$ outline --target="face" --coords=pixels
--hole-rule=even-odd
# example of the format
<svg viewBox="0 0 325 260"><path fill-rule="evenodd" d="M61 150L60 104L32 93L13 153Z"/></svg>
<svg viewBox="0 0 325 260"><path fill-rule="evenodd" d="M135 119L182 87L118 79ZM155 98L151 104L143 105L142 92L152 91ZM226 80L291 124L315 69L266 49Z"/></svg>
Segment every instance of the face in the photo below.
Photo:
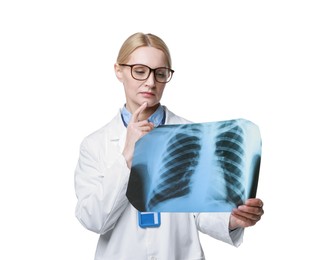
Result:
<svg viewBox="0 0 325 260"><path fill-rule="evenodd" d="M116 64L115 69L116 75L119 81L123 83L125 92L126 100L126 108L132 113L140 106L145 102L149 103L148 104L148 108L153 108L157 107L162 97L163 93L166 83L162 83L156 82L154 77L154 73L152 72L147 80L141 81L134 79L131 75L131 68L126 66L120 66ZM133 52L130 56L129 61L126 63L130 65L137 64L142 64L154 69L158 67L167 67L166 60L164 53L160 50L152 47L140 47Z"/></svg>

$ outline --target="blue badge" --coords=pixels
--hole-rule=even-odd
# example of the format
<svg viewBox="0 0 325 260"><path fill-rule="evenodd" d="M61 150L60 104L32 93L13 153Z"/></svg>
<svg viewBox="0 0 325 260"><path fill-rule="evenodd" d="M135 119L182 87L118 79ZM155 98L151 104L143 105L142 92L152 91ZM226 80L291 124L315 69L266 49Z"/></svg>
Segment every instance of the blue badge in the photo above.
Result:
<svg viewBox="0 0 325 260"><path fill-rule="evenodd" d="M139 226L142 228L153 227L159 227L161 223L161 221L160 212L140 212L139 210L138 215Z"/></svg>

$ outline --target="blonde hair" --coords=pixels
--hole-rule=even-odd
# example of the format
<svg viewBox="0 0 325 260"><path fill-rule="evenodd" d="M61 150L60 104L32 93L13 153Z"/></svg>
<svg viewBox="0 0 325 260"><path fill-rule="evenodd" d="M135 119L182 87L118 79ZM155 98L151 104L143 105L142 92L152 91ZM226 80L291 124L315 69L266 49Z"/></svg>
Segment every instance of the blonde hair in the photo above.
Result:
<svg viewBox="0 0 325 260"><path fill-rule="evenodd" d="M128 62L129 58L129 57L137 48L142 47L153 47L160 50L165 54L167 65L170 69L172 65L171 56L169 50L167 46L163 40L157 36L152 34L147 34L141 33L139 32L132 35L127 38L121 47L117 57L117 64L123 64Z"/></svg>

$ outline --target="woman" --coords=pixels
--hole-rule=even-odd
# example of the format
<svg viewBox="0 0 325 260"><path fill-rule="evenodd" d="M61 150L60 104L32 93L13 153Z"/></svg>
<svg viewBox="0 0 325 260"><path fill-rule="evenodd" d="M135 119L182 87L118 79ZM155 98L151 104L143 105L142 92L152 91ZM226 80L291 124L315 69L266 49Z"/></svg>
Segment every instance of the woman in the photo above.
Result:
<svg viewBox="0 0 325 260"><path fill-rule="evenodd" d="M134 149L136 141L155 127L161 124L180 124L190 122L176 115L160 104L164 89L172 77L173 73L170 54L167 45L158 37L151 34L136 33L128 38L121 47L115 66L116 77L124 86L126 102L115 117L105 126L84 139L80 148L80 157L75 173L75 187L78 200L76 211L76 215L80 222L88 229L100 234L95 259L99 260L114 259L120 260L129 259L133 260L152 259L173 260L204 259L204 254L200 244L198 230L215 238L236 246L240 245L245 227L252 226L258 222L263 214L263 202L259 199L250 199L230 213L161 213L159 225L144 228L137 224L141 215L128 201L126 193Z"/></svg>

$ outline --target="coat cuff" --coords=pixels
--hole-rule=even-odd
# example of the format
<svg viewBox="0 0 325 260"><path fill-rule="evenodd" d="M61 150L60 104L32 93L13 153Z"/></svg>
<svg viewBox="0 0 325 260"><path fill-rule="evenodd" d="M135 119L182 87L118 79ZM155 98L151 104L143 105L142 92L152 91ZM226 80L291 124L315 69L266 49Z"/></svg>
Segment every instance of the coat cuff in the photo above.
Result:
<svg viewBox="0 0 325 260"><path fill-rule="evenodd" d="M197 227L201 232L221 241L237 247L241 244L243 240L244 230L243 228L239 228L229 232L229 224L230 212L214 212L212 213L201 213L195 214Z"/></svg>

